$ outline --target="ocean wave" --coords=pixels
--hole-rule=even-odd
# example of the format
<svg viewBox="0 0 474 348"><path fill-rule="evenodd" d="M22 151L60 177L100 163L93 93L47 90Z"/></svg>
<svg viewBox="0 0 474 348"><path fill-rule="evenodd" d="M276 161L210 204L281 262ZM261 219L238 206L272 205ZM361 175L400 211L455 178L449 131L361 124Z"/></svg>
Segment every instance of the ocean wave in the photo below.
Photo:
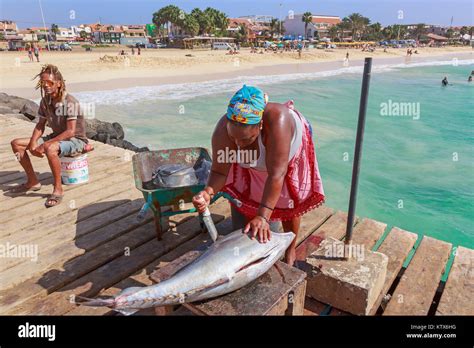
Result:
<svg viewBox="0 0 474 348"><path fill-rule="evenodd" d="M250 85L264 85L281 83L288 81L317 79L340 75L353 74L362 72L364 66L355 66L310 73L246 76L236 78L215 80L203 82L172 84L167 84L152 86L141 86L100 91L84 92L74 93L80 100L94 103L98 105L105 105L130 104L138 101L157 100L186 100L202 96L211 95L235 91L241 87L244 83ZM404 64L406 63L396 64L374 65L372 69L372 73L378 73L392 71L397 69L430 66L453 65L470 65L474 64L474 60L451 60L441 61L430 61Z"/></svg>

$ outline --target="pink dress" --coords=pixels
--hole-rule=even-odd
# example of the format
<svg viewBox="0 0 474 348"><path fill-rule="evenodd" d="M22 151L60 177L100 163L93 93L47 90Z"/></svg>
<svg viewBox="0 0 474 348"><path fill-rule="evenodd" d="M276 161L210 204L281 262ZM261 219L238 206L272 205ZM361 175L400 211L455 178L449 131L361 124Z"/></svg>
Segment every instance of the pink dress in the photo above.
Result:
<svg viewBox="0 0 474 348"><path fill-rule="evenodd" d="M292 100L284 104L292 110L296 112L303 124L302 141L300 146L293 158L289 162L287 172L279 199L270 219L272 221L285 221L290 220L295 217L300 216L322 204L325 198L312 138L312 134L311 128L308 122L298 111L294 109ZM243 167L237 163L233 163L230 169L225 186L221 191L225 192L229 194L242 202L242 207L234 206L238 211L249 218L254 218L257 214L263 193L265 183L268 175L266 171L260 171L253 168L247 168Z"/></svg>

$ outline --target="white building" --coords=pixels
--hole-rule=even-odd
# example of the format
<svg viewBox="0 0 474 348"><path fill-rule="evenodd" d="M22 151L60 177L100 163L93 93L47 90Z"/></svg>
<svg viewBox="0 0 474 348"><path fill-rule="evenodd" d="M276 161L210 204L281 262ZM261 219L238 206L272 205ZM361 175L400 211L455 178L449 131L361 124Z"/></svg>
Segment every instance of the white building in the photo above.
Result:
<svg viewBox="0 0 474 348"><path fill-rule="evenodd" d="M307 27L307 31L305 34L305 24L302 20L303 16L302 14L294 14L285 18L284 23L285 31L285 35L290 35L296 37L300 35L307 38L311 38L319 36L319 38L327 37L328 31L331 26L339 24L341 20L339 16L313 15L311 23L308 23Z"/></svg>
<svg viewBox="0 0 474 348"><path fill-rule="evenodd" d="M75 40L76 36L77 36L73 29L71 28L58 27L59 32L56 35L56 41L59 41L66 42Z"/></svg>

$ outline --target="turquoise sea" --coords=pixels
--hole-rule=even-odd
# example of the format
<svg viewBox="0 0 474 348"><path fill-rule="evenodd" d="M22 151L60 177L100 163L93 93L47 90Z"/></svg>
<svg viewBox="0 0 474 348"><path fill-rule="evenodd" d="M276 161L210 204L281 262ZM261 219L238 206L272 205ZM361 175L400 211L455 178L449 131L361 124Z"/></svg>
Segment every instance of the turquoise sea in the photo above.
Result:
<svg viewBox="0 0 474 348"><path fill-rule="evenodd" d="M427 235L474 249L473 215L474 189L474 83L467 83L467 78L474 66L472 61L460 61L455 63L447 61L427 64L415 64L410 67L392 66L377 66L372 76L362 158L357 206L357 216L369 217L406 230ZM225 112L228 100L243 83L259 86L269 94L270 101L283 102L292 98L297 108L312 122L315 136L317 156L327 198L326 205L341 210L347 211L359 103L362 69L358 67L324 73L263 77L252 77L202 83L134 88L118 91L98 93L78 93L79 100L96 99L96 116L103 120L120 122L126 128L126 139L134 143L154 149L194 146L210 147L210 137L217 119ZM411 110L405 109L406 116L396 115L396 107L406 107L410 104ZM442 88L441 79L446 75L452 85ZM384 106L391 106L391 115L384 114Z"/></svg>

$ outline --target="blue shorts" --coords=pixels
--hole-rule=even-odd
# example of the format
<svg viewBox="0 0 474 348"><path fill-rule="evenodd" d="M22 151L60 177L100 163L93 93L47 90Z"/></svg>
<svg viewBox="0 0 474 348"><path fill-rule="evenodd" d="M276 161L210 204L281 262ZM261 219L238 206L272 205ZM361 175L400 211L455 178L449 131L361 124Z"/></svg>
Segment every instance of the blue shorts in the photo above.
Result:
<svg viewBox="0 0 474 348"><path fill-rule="evenodd" d="M73 157L82 153L86 144L85 142L77 138L73 137L68 140L59 141L59 145L60 149L59 157ZM38 145L40 145L54 137L52 133L51 135L44 136L38 139Z"/></svg>

